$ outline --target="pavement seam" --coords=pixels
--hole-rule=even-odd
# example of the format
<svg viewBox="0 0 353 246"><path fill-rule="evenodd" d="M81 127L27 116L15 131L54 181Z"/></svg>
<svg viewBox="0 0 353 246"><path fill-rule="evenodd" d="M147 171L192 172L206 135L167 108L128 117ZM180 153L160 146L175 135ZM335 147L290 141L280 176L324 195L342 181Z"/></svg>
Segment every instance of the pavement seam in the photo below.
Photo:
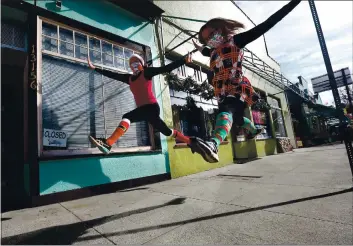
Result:
<svg viewBox="0 0 353 246"><path fill-rule="evenodd" d="M79 220L85 224L86 225L87 225L85 221L83 220L77 215L73 212L67 208L61 203L57 203L70 213L74 216ZM87 226L87 227L92 229L97 232L100 236L106 239L114 245L118 245L116 243L105 236L95 228L93 227Z"/></svg>
<svg viewBox="0 0 353 246"><path fill-rule="evenodd" d="M353 225L353 224L346 223L335 221L327 220L313 217L299 216L301 215L292 214L281 212L271 210L263 209L260 211L265 211L271 213L281 214L289 216L304 218L309 219L317 220L325 222L329 222L338 224L347 225ZM228 202L227 203L223 202L212 201L203 199L185 196L182 197L184 197L195 200L206 202L210 202L218 204L225 205L236 206L249 209L253 208L255 207L244 206L246 205L240 205L232 203L228 203L238 198L242 197L243 195L238 196L240 197L235 198ZM174 196L181 197L180 195L179 195L152 190L152 192ZM214 209L211 209L211 210L207 212L210 212Z"/></svg>
<svg viewBox="0 0 353 246"><path fill-rule="evenodd" d="M255 181L250 181L252 182L247 181L237 180L227 179L226 181L234 182L249 183L265 184L270 185L288 186L306 187L316 188L321 189L328 189L337 190L341 190L342 188L327 187L313 186L304 185L286 184L270 183L266 183ZM198 179L209 180L220 180L225 181L225 179L219 178L214 178L210 177L208 178L200 178ZM347 186L346 188L348 188Z"/></svg>

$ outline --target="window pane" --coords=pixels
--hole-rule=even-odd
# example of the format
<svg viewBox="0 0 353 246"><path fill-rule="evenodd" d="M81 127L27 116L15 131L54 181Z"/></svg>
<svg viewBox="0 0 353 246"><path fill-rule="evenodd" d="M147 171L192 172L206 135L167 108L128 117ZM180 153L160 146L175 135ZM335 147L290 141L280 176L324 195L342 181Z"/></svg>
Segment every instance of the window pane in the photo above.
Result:
<svg viewBox="0 0 353 246"><path fill-rule="evenodd" d="M275 130L276 134L276 137L286 137L286 133L283 119L281 110L272 109L272 116Z"/></svg>
<svg viewBox="0 0 353 246"><path fill-rule="evenodd" d="M129 64L129 59L125 60L125 68L128 72L132 72L132 71Z"/></svg>
<svg viewBox="0 0 353 246"><path fill-rule="evenodd" d="M62 28L59 27L59 30L60 40L62 40L66 42L70 42L73 43L73 31Z"/></svg>
<svg viewBox="0 0 353 246"><path fill-rule="evenodd" d="M57 54L58 50L57 40L45 37L42 37L42 49L45 50L55 52L56 52Z"/></svg>
<svg viewBox="0 0 353 246"><path fill-rule="evenodd" d="M114 66L113 63L113 56L103 53L103 63L104 65L113 67Z"/></svg>
<svg viewBox="0 0 353 246"><path fill-rule="evenodd" d="M90 37L89 39L89 43L90 47L88 48L92 49L101 51L100 50L100 40L95 38Z"/></svg>
<svg viewBox="0 0 353 246"><path fill-rule="evenodd" d="M57 26L53 25L43 22L42 27L42 34L55 38L57 38Z"/></svg>
<svg viewBox="0 0 353 246"><path fill-rule="evenodd" d="M13 44L12 36L13 30L13 26L6 24L2 22L1 25L1 44L10 45L12 46Z"/></svg>
<svg viewBox="0 0 353 246"><path fill-rule="evenodd" d="M60 42L60 54L68 56L74 57L74 48L73 44L68 43L61 41Z"/></svg>
<svg viewBox="0 0 353 246"><path fill-rule="evenodd" d="M125 67L124 60L117 57L115 57L115 67L120 69L125 70Z"/></svg>
<svg viewBox="0 0 353 246"><path fill-rule="evenodd" d="M124 55L123 48L118 46L115 46L113 47L114 51L114 56L115 56L119 57L124 58Z"/></svg>
<svg viewBox="0 0 353 246"><path fill-rule="evenodd" d="M112 55L112 44L108 43L109 42L102 41L102 52L104 53L108 53L106 54Z"/></svg>
<svg viewBox="0 0 353 246"><path fill-rule="evenodd" d="M92 63L101 64L101 55L100 51L94 51L90 49L90 58L92 62Z"/></svg>
<svg viewBox="0 0 353 246"><path fill-rule="evenodd" d="M133 51L125 48L124 54L125 52L125 58L128 59L133 55Z"/></svg>
<svg viewBox="0 0 353 246"><path fill-rule="evenodd" d="M75 57L79 59L86 60L87 58L87 48L86 48L76 45L75 48Z"/></svg>
<svg viewBox="0 0 353 246"><path fill-rule="evenodd" d="M87 36L83 34L79 33L76 32L75 35L75 43L76 45L80 45L82 46L87 47Z"/></svg>
<svg viewBox="0 0 353 246"><path fill-rule="evenodd" d="M274 98L268 97L267 99L269 104L273 107L279 108L279 101L278 100Z"/></svg>
<svg viewBox="0 0 353 246"><path fill-rule="evenodd" d="M25 48L25 32L21 29L17 27L14 27L14 34L13 32L14 44L12 44L16 47L21 48Z"/></svg>
<svg viewBox="0 0 353 246"><path fill-rule="evenodd" d="M173 123L173 127L185 135L194 136L199 137L203 139L208 139L211 137L215 127L215 119L217 114L217 110L213 107L209 107L202 103L198 104L196 108L189 109L185 109L184 105L186 104L185 95L183 99L179 98L171 97L172 109ZM176 140L176 143L180 143L180 141Z"/></svg>
<svg viewBox="0 0 353 246"><path fill-rule="evenodd" d="M270 138L271 136L269 117L267 112L258 111L256 110L252 110L252 113L254 124L257 129L264 128L264 130L262 134L257 136L256 139L263 139Z"/></svg>

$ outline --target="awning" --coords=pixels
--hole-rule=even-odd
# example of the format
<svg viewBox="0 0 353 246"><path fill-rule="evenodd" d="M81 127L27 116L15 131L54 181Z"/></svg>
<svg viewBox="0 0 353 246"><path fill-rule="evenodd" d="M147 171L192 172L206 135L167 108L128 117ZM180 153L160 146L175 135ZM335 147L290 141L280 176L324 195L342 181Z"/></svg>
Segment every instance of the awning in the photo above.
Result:
<svg viewBox="0 0 353 246"><path fill-rule="evenodd" d="M152 0L141 0L137 1L125 0L108 0L111 2L126 10L139 16L151 22L153 22L155 18L161 16L162 13L164 13L164 10L163 10L156 5L154 4Z"/></svg>

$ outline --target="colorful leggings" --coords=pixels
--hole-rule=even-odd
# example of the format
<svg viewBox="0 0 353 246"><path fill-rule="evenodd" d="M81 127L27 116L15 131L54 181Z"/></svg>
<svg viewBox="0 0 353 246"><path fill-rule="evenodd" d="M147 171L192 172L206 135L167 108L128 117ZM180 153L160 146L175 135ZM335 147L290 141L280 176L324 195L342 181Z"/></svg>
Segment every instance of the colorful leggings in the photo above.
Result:
<svg viewBox="0 0 353 246"><path fill-rule="evenodd" d="M212 139L217 143L218 147L222 141L226 138L230 131L233 123L233 115L235 119L234 123L238 126L247 129L249 132L254 133L256 132L256 128L249 118L244 117L244 111L247 105L246 103L235 97L227 97L219 103L219 114L217 115L216 122L215 130Z"/></svg>

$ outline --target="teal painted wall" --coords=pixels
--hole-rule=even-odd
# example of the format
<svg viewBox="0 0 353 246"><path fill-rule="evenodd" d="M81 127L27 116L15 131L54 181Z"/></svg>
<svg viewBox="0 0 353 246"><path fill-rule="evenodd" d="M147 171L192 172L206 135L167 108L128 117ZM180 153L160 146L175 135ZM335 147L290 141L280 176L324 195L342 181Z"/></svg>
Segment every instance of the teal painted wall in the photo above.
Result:
<svg viewBox="0 0 353 246"><path fill-rule="evenodd" d="M40 195L42 195L85 187L132 179L160 174L167 173L167 167L165 164L165 158L163 154L140 154L142 155L108 157L104 158L88 158L65 160L46 161L40 162Z"/></svg>
<svg viewBox="0 0 353 246"><path fill-rule="evenodd" d="M41 195L112 182L125 180L165 173L169 172L169 162L166 138L161 134L162 148L162 154L158 154L148 155L148 159L145 155L137 155L118 157L77 159L40 162L40 193ZM106 1L68 0L63 0L61 10L55 9L55 0L42 0L37 2L37 6L75 20L142 44L150 46L153 58L157 55L157 50L154 40L154 26L145 20ZM160 78L157 75L154 79L154 91L160 105L162 107ZM158 59L153 62L153 66L159 66ZM161 116L163 119L163 110L161 110ZM28 2L33 4L33 0Z"/></svg>

